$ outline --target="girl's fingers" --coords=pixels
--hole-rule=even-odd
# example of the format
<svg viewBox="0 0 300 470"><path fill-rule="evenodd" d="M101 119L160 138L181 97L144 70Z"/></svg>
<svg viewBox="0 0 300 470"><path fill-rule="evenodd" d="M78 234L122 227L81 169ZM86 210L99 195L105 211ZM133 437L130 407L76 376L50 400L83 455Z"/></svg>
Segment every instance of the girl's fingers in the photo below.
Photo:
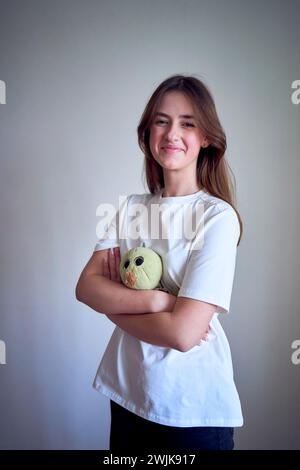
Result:
<svg viewBox="0 0 300 470"><path fill-rule="evenodd" d="M108 262L107 258L104 258L103 261L103 275L108 278L110 279L110 274L109 269Z"/></svg>
<svg viewBox="0 0 300 470"><path fill-rule="evenodd" d="M110 277L112 281L115 281L116 277L115 260L115 258L113 249L112 247L109 251L109 261Z"/></svg>
<svg viewBox="0 0 300 470"><path fill-rule="evenodd" d="M120 260L121 262L120 255L120 250L121 249L117 248L115 250L115 259L116 277L116 281L120 283L121 283L120 270L119 272L120 264Z"/></svg>
<svg viewBox="0 0 300 470"><path fill-rule="evenodd" d="M209 334L209 333L211 329L210 324L207 329L203 338L201 338L205 341L207 341Z"/></svg>
<svg viewBox="0 0 300 470"><path fill-rule="evenodd" d="M121 282L119 271L120 261L120 251L118 247L112 249L112 247L109 251L109 267L110 271L111 279L112 280L116 282Z"/></svg>
<svg viewBox="0 0 300 470"><path fill-rule="evenodd" d="M113 281L121 283L121 280L119 272L120 260L120 252L119 248L112 249L112 248L108 250L108 254L106 259L103 259L103 275L109 279Z"/></svg>

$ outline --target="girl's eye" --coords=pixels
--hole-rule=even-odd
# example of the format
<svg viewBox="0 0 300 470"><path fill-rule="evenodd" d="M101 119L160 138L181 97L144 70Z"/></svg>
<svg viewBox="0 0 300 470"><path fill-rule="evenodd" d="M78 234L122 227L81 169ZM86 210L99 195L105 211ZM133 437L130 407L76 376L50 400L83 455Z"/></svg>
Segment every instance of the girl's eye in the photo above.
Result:
<svg viewBox="0 0 300 470"><path fill-rule="evenodd" d="M159 124L167 124L167 121L162 120L158 120L154 123ZM188 127L195 127L194 124L187 122L185 122L184 125L186 125Z"/></svg>

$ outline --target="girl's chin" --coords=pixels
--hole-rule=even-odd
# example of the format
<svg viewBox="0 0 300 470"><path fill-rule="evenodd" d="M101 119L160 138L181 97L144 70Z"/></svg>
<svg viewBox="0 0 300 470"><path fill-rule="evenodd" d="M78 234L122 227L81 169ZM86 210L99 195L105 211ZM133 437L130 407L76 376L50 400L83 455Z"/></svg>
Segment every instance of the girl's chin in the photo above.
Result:
<svg viewBox="0 0 300 470"><path fill-rule="evenodd" d="M169 164L165 164L163 163L159 165L165 170L178 170L182 169L182 166L177 163Z"/></svg>
<svg viewBox="0 0 300 470"><path fill-rule="evenodd" d="M166 165L177 165L182 163L183 159L183 157L179 155L174 156L168 155L163 155L158 158L158 162L163 164Z"/></svg>
<svg viewBox="0 0 300 470"><path fill-rule="evenodd" d="M159 158L155 158L156 162L164 169L169 170L178 170L182 168L183 162L183 158L179 156L174 157L165 155L161 156L157 157Z"/></svg>

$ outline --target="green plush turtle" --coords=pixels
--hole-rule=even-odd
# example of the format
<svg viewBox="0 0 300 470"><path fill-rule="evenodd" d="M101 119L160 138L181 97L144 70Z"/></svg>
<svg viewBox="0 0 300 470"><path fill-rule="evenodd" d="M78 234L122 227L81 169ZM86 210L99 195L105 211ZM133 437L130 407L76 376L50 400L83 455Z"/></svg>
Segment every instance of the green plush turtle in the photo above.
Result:
<svg viewBox="0 0 300 470"><path fill-rule="evenodd" d="M137 247L128 251L122 256L120 264L120 274L123 284L127 287L134 289L154 289L159 286L163 271L163 266L161 258L154 250L144 247Z"/></svg>

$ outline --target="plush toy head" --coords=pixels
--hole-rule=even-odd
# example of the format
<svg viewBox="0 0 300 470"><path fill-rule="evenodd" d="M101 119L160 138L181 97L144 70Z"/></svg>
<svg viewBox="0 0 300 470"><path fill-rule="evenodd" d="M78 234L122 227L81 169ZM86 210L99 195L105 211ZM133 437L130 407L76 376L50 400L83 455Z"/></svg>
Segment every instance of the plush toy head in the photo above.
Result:
<svg viewBox="0 0 300 470"><path fill-rule="evenodd" d="M143 247L138 247L130 250L122 256L120 264L120 274L123 284L128 287L134 289L153 289L157 287L160 281L162 275L163 269L162 261L160 257L156 252L149 248Z"/></svg>

